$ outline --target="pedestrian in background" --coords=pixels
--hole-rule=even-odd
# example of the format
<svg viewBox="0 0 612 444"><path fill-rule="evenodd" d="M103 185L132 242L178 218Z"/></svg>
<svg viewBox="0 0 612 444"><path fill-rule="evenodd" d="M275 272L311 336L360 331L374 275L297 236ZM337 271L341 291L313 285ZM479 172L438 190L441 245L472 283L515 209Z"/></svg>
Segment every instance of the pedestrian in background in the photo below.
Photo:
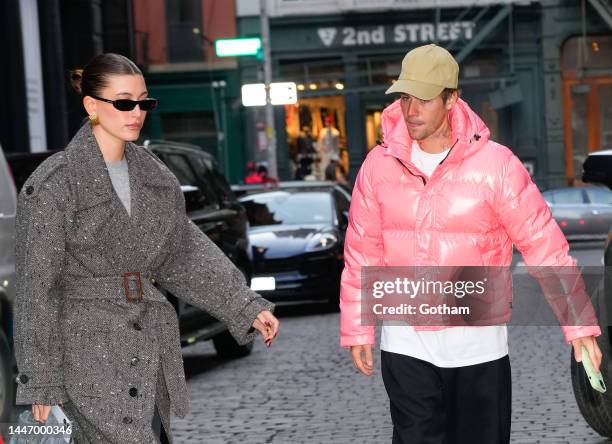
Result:
<svg viewBox="0 0 612 444"><path fill-rule="evenodd" d="M167 167L148 149L135 145L148 111L156 108L157 100L149 98L142 73L132 61L117 54L100 54L71 76L76 90L81 94L89 119L63 151L46 159L27 180L19 194L16 221L16 289L14 342L18 371L17 404L31 404L35 420L46 422L51 407L60 404L73 425L72 435L77 443L145 443L170 441L170 408L179 418L186 415L188 400L176 311L155 285L222 320L240 345L253 340L257 329L269 346L279 330L279 322L271 312L273 305L248 288L243 275L213 242L187 217L180 184Z"/></svg>
<svg viewBox="0 0 612 444"><path fill-rule="evenodd" d="M353 364L365 375L373 375L372 347L375 341L375 326L361 325L361 270L365 266L511 266L514 243L528 266L575 266L575 260L568 254L569 246L540 193L520 161L509 149L490 140L488 127L458 95L458 64L447 50L432 44L416 48L405 56L399 78L387 91L401 96L381 113L384 142L369 153L359 171L353 191L344 251L345 265L341 282L341 345L350 349ZM381 358L382 376L390 401L394 444L407 443L508 443L510 439L511 411L511 376L506 326L431 328L384 324L381 336ZM594 315L582 326L563 326L566 343L571 343L578 361L584 344L598 369L602 355L595 339L601 332Z"/></svg>

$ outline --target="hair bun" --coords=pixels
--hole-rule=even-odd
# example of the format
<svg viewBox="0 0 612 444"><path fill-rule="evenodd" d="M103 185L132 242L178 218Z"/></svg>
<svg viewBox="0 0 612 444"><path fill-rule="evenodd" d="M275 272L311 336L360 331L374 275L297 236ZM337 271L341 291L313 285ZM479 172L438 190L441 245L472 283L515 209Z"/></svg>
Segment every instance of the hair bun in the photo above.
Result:
<svg viewBox="0 0 612 444"><path fill-rule="evenodd" d="M83 69L76 69L71 71L70 78L71 84L73 88L78 94L82 94L82 87L81 89L82 77Z"/></svg>

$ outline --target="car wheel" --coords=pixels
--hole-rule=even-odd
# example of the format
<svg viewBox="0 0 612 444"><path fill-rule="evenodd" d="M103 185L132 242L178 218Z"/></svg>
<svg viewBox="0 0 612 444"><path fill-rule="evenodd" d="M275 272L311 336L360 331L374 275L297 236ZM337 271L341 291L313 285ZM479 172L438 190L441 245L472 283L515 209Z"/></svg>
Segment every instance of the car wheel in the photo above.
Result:
<svg viewBox="0 0 612 444"><path fill-rule="evenodd" d="M605 437L612 437L612 354L608 326L612 321L605 318L605 303L603 287L601 287L594 299L596 310L601 314L600 319L602 326L602 335L597 338L597 342L603 353L602 362L600 367L606 386L608 390L603 394L592 389L585 372L582 364L575 361L572 350L570 355L571 365L571 376L574 393L579 409L586 421L596 432Z"/></svg>
<svg viewBox="0 0 612 444"><path fill-rule="evenodd" d="M230 359L242 357L249 355L253 349L254 341L250 342L245 345L239 345L227 330L226 332L218 335L213 338L213 343L218 356L224 359Z"/></svg>
<svg viewBox="0 0 612 444"><path fill-rule="evenodd" d="M13 371L13 365L14 359L4 332L0 332L0 415L0 422L10 422L15 399L15 385Z"/></svg>

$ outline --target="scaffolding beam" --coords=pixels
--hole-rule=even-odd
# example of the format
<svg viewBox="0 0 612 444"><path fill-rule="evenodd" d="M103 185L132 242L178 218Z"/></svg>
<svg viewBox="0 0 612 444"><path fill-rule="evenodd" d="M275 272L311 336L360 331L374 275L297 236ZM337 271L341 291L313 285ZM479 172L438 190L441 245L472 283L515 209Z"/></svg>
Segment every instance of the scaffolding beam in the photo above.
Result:
<svg viewBox="0 0 612 444"><path fill-rule="evenodd" d="M455 57L456 61L460 63L481 43L505 18L509 16L512 10L512 5L506 5L500 9L494 17L470 40Z"/></svg>
<svg viewBox="0 0 612 444"><path fill-rule="evenodd" d="M588 0L591 5L598 13L601 17L608 25L612 30L612 5L610 1L600 0Z"/></svg>

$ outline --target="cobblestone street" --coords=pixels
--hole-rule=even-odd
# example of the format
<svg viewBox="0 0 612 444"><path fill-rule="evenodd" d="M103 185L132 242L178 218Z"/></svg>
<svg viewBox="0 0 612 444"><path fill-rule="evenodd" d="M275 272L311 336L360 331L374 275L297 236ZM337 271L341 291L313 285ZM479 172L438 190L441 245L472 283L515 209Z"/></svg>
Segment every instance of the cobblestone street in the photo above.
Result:
<svg viewBox="0 0 612 444"><path fill-rule="evenodd" d="M353 367L347 352L338 348L338 315L301 307L308 314L303 316L286 316L281 319L283 333L270 349L257 342L251 357L225 362L217 360L211 343L203 343L184 349L184 355L190 393L190 412L185 419L173 418L173 432L180 443L390 443L392 430L388 409L388 401L380 373L379 356L375 354L377 370L372 379L359 375ZM513 406L512 443L609 443L592 431L580 415L573 396L569 374L569 347L563 343L560 329L556 327L511 327L510 341L513 381Z"/></svg>
<svg viewBox="0 0 612 444"><path fill-rule="evenodd" d="M173 418L173 432L178 443L335 443L391 443L392 428L388 408L388 400L381 377L379 351L375 355L376 372L371 378L357 374L346 351L339 348L339 321L337 313L329 313L315 306L296 306L280 309L281 335L269 350L259 341L249 357L231 361L222 361L217 358L211 342L205 342L183 349L190 396L190 413L183 419ZM571 387L569 358L570 347L563 342L561 331L558 327L509 327L513 385L512 443L611 443L595 433L585 422L578 410ZM594 250L574 253L580 262L593 262Z"/></svg>

